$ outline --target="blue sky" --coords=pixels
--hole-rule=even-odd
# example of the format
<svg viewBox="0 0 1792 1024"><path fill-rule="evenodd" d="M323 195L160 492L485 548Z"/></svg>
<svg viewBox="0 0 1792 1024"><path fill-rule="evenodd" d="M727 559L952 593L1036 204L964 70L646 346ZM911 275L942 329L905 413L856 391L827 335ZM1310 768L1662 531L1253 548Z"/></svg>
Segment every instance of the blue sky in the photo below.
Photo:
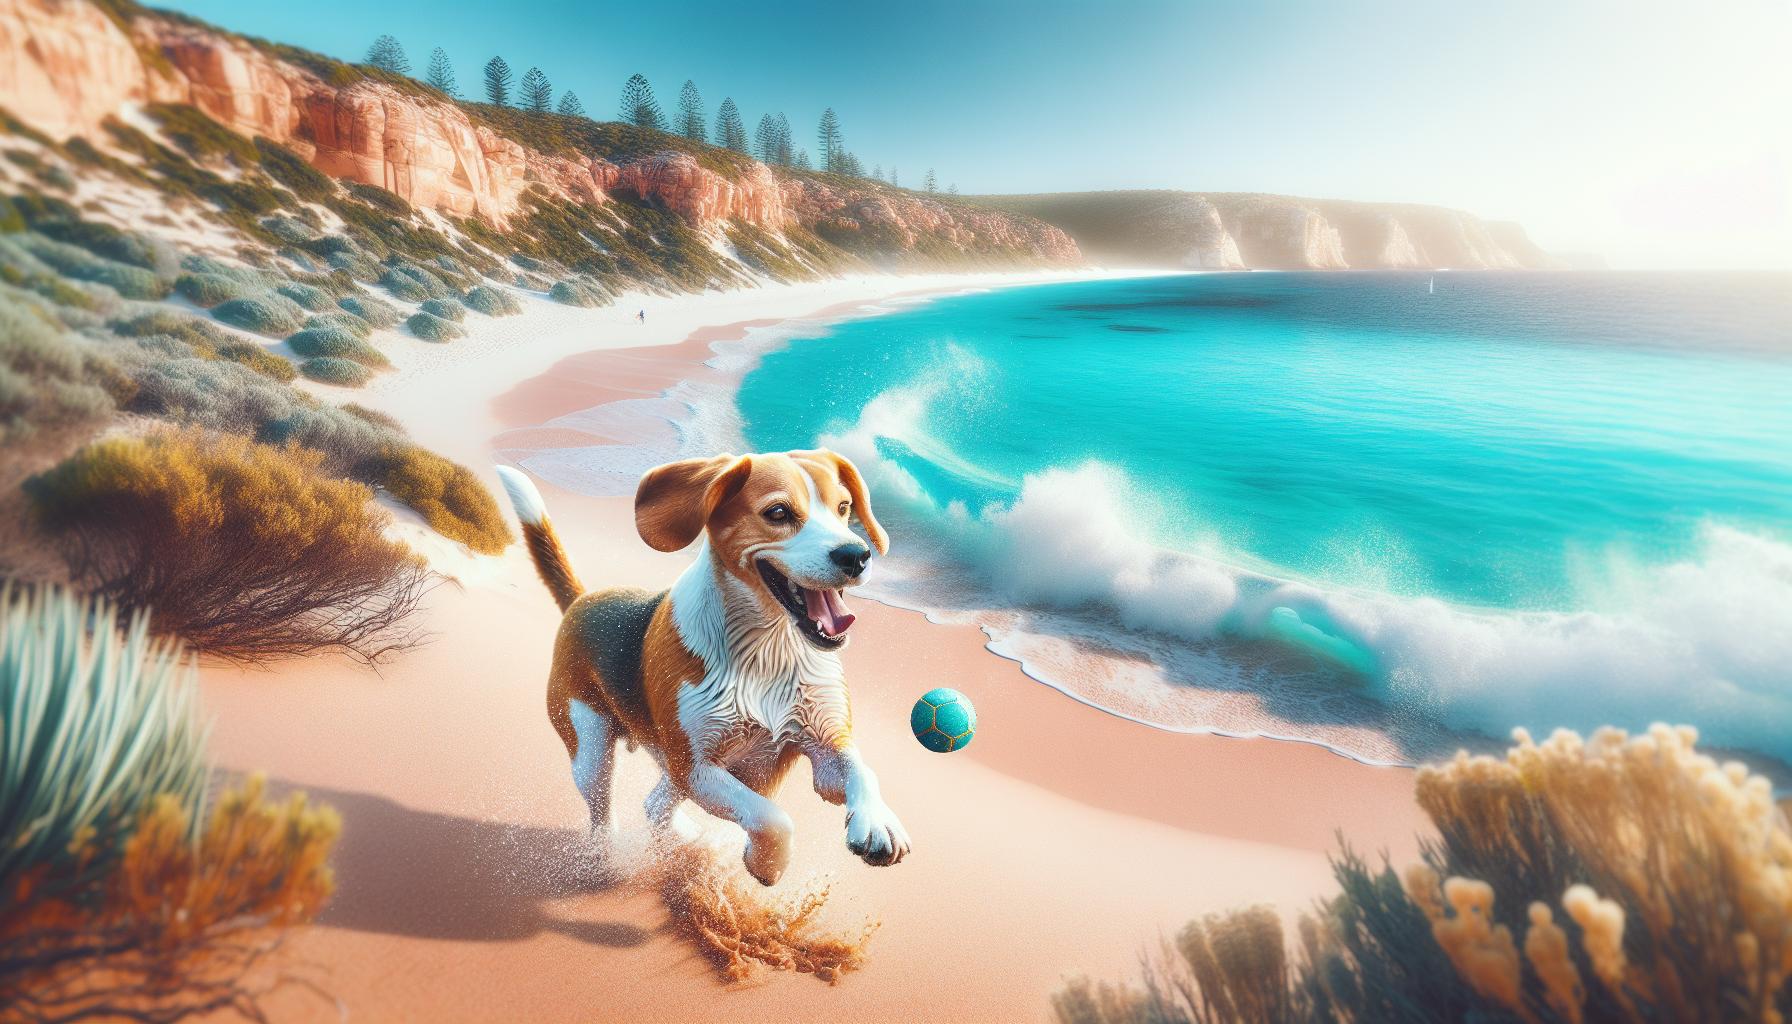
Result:
<svg viewBox="0 0 1792 1024"><path fill-rule="evenodd" d="M613 117L623 80L641 71L669 111L685 78L696 80L710 108L732 95L751 126L764 111L784 111L808 148L822 108L838 110L848 145L868 165L894 166L914 185L928 166L966 193L1161 187L1439 203L1525 224L1544 246L1599 252L1619 266L1792 266L1792 61L1792 5L1780 0L1707 3L1180 3L1138 0L870 4L720 0L627 4L530 0L477 4L401 0L242 4L239 0L159 0L229 28L357 60L381 31L399 37L419 75L433 46L448 50L467 94L478 90L480 65L500 53L520 75L535 65L598 117Z"/></svg>

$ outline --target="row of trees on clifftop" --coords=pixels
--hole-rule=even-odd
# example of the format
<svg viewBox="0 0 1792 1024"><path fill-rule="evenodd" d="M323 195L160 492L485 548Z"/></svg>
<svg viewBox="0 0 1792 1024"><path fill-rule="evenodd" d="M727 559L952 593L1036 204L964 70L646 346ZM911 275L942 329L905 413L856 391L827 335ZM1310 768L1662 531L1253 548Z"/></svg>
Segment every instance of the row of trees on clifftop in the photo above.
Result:
<svg viewBox="0 0 1792 1024"><path fill-rule="evenodd" d="M660 106L646 77L638 72L625 81L619 104L618 120L642 128L674 134L695 142L707 143L757 158L768 164L873 179L900 187L899 173L893 166L886 175L881 164L868 173L859 158L846 148L839 117L831 107L824 111L816 128L817 156L795 145L789 121L782 112L763 114L749 137L744 118L732 97L725 98L717 109L712 129L702 96L694 81L685 80L671 118ZM494 56L483 66L482 83L485 100L495 106L513 106L535 113L555 113L570 117L587 117L580 99L568 89L555 103L553 86L544 72L532 66L517 83L510 65L500 56ZM396 74L409 75L412 68L399 41L389 34L378 37L367 51L365 63ZM439 46L432 51L424 77L427 84L452 98L460 95L452 61ZM936 176L931 167L924 176L922 191L938 193ZM946 191L956 194L955 185Z"/></svg>

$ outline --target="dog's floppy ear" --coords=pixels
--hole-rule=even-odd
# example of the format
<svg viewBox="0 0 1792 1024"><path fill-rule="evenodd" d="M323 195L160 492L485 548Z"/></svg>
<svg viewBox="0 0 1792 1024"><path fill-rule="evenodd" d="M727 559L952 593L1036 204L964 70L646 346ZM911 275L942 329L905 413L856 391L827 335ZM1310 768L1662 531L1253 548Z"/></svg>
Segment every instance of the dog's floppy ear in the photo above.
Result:
<svg viewBox="0 0 1792 1024"><path fill-rule="evenodd" d="M851 498L854 513L879 554L888 554L888 536L875 517L865 483L855 465L846 457L826 448L795 454L834 465L838 479Z"/></svg>
<svg viewBox="0 0 1792 1024"><path fill-rule="evenodd" d="M741 489L752 470L751 456L721 455L716 457L683 460L656 467L643 476L636 493L635 514L638 533L649 546L661 551L677 551L689 545L704 529L715 510Z"/></svg>

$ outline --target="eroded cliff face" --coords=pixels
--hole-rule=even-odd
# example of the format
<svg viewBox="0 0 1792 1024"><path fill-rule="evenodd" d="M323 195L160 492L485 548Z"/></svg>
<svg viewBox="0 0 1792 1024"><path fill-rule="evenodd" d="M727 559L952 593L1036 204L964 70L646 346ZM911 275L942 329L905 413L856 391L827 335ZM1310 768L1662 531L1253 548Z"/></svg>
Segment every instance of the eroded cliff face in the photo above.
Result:
<svg viewBox="0 0 1792 1024"><path fill-rule="evenodd" d="M122 25L85 0L0 0L0 105L49 136L101 136L101 125L135 102L188 103L242 134L264 136L295 151L328 175L390 190L414 206L460 217L476 216L500 228L518 211L520 196L533 184L588 204L603 204L618 188L671 210L702 229L729 221L775 231L792 224L822 230L874 229L905 252L1003 253L1048 262L1074 262L1080 257L1073 241L1059 229L1023 218L981 210L966 210L867 183L861 187L783 175L755 162L733 177L708 169L689 153L669 150L619 164L600 158L541 152L475 121L459 106L371 79L338 86L249 42L196 24L145 13Z"/></svg>

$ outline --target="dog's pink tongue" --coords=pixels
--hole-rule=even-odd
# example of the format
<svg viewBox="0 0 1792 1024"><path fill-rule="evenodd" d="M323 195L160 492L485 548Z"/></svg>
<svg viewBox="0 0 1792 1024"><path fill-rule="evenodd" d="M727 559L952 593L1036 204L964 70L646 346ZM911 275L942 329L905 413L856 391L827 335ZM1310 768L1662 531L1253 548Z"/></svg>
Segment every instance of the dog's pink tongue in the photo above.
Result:
<svg viewBox="0 0 1792 1024"><path fill-rule="evenodd" d="M830 637L838 637L845 633L857 618L845 606L837 590L804 589L807 614L820 628L823 633Z"/></svg>

